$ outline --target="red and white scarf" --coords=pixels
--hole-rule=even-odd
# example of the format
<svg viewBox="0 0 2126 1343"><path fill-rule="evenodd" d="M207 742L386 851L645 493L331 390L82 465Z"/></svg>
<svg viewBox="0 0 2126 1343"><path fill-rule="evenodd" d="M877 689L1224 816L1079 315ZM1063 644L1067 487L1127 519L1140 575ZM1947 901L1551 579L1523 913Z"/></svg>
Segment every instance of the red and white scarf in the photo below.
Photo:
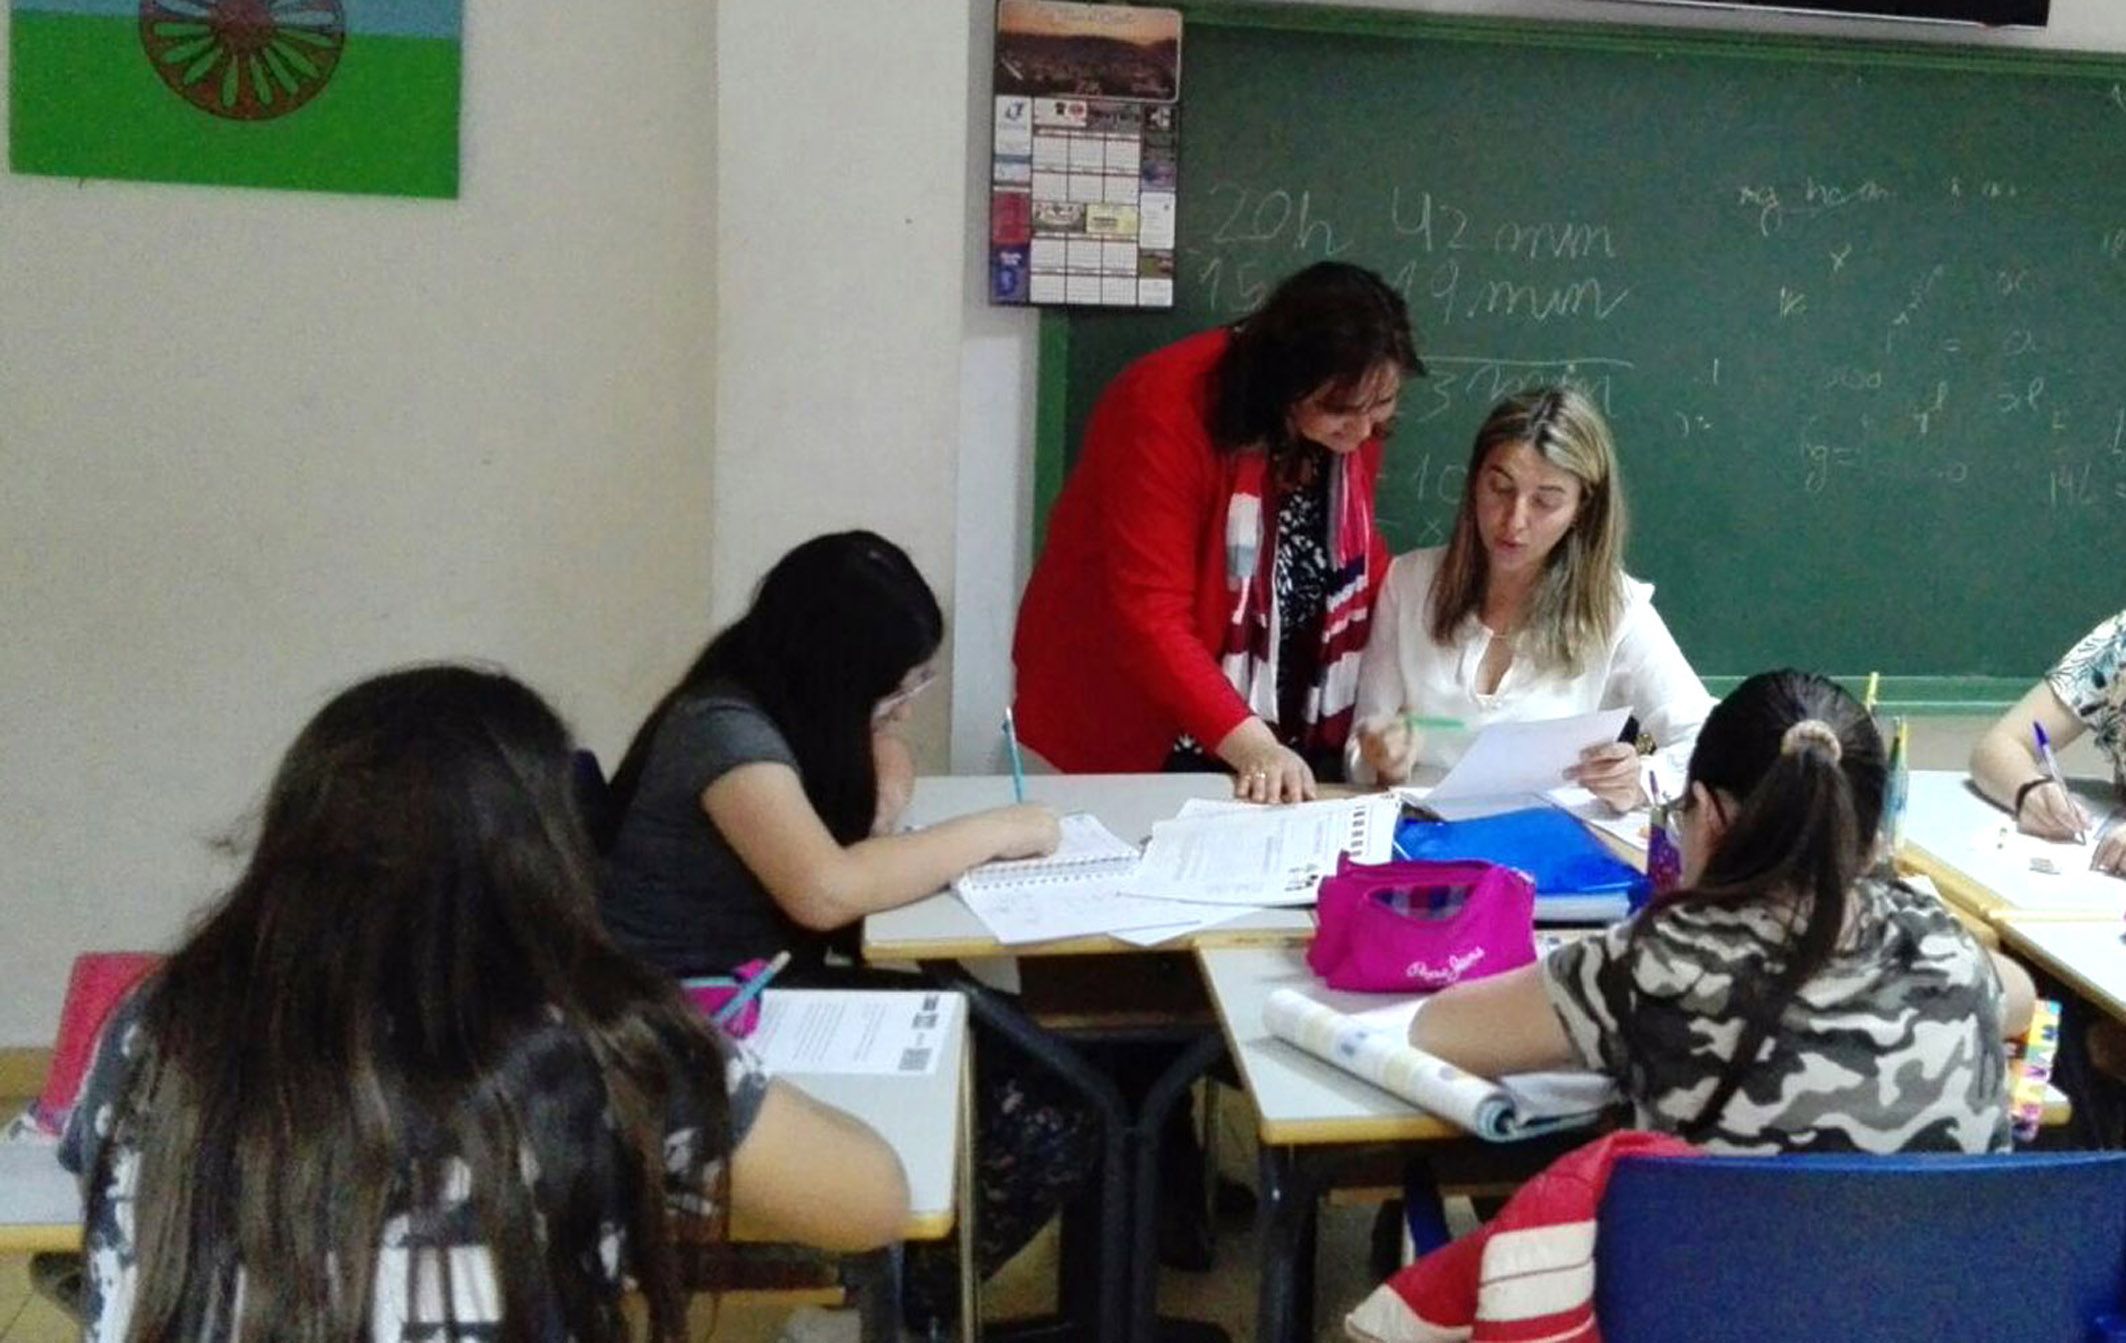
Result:
<svg viewBox="0 0 2126 1343"><path fill-rule="evenodd" d="M1280 615L1274 593L1275 511L1269 495L1269 455L1260 449L1232 453L1224 537L1229 615L1220 652L1220 669L1254 714L1279 728L1278 736L1303 754L1339 749L1349 735L1356 695L1359 662L1368 634L1369 553L1373 527L1371 502L1354 482L1355 453L1329 456L1327 549L1331 568L1319 650L1299 723L1282 722L1279 682Z"/></svg>

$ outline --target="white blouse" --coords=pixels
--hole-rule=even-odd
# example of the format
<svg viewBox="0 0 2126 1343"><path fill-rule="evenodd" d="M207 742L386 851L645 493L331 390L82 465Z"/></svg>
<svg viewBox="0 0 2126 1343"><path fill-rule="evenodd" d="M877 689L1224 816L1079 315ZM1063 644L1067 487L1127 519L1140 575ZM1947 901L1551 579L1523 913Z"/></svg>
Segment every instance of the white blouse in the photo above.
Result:
<svg viewBox="0 0 2126 1343"><path fill-rule="evenodd" d="M1627 707L1658 746L1647 767L1666 797L1680 796L1696 735L1714 702L1652 605L1652 585L1625 576L1625 608L1605 647L1590 651L1578 675L1535 670L1528 659L1516 655L1493 693L1478 692L1479 669L1495 635L1474 615L1467 618L1446 645L1434 641L1427 626L1430 591L1445 551L1442 547L1407 552L1392 562L1373 613L1370 637L1361 662L1355 721L1399 713L1457 719L1476 729L1497 722L1538 720ZM1441 750L1449 744L1436 735L1419 743L1419 765L1436 769L1453 763ZM1374 781L1359 756L1355 731L1346 758L1354 782Z"/></svg>

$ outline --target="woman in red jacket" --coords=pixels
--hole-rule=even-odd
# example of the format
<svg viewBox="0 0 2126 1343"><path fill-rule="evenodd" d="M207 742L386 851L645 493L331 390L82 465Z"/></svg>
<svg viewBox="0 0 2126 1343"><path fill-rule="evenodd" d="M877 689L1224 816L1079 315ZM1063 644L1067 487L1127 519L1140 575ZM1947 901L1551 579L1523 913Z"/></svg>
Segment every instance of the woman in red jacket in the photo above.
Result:
<svg viewBox="0 0 2126 1343"><path fill-rule="evenodd" d="M1265 803L1312 797L1317 771L1340 773L1370 609L1388 559L1372 510L1383 441L1404 377L1422 373L1403 300L1370 270L1324 261L1286 278L1252 317L1157 350L1124 369L1095 405L1082 453L1051 516L1047 540L1019 612L1014 651L1017 679L1016 724L1026 744L1071 773L1227 766L1236 774L1236 794Z"/></svg>

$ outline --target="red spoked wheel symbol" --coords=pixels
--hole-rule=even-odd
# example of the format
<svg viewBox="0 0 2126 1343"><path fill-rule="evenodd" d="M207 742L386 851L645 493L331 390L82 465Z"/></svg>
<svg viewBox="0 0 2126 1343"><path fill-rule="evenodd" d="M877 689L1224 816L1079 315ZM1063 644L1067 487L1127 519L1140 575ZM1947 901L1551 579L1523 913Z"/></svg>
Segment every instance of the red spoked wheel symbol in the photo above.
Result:
<svg viewBox="0 0 2126 1343"><path fill-rule="evenodd" d="M266 120L292 113L316 96L330 80L346 44L343 0L141 0L139 32L149 60L167 87L196 107L215 115L238 120Z"/></svg>

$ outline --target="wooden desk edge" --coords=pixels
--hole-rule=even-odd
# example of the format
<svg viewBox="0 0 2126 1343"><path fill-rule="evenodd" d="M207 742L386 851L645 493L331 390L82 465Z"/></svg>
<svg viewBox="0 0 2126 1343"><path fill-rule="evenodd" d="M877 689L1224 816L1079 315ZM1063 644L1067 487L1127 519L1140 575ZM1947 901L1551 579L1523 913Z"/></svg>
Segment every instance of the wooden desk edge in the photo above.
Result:
<svg viewBox="0 0 2126 1343"><path fill-rule="evenodd" d="M0 1226L0 1255L26 1255L49 1252L79 1253L82 1248L82 1229L78 1223L22 1224Z"/></svg>
<svg viewBox="0 0 2126 1343"><path fill-rule="evenodd" d="M1897 859L1900 865L1930 878L1947 901L1991 923L1999 914L2013 909L2006 901L1947 861L1933 854L1916 843L1908 841L1898 849Z"/></svg>
<svg viewBox="0 0 2126 1343"><path fill-rule="evenodd" d="M1283 1121L1258 1120L1258 1141L1276 1146L1312 1146L1377 1143L1464 1138L1475 1139L1477 1135L1428 1113L1421 1112L1403 1116L1381 1116L1358 1119Z"/></svg>
<svg viewBox="0 0 2126 1343"><path fill-rule="evenodd" d="M1002 944L991 938L975 937L898 942L865 940L861 951L866 962L955 960L1021 956L1104 955L1295 946L1312 938L1314 927L1303 928L1222 930L1216 927L1144 947L1109 935L1091 935L1038 943Z"/></svg>
<svg viewBox="0 0 2126 1343"><path fill-rule="evenodd" d="M1225 1013L1218 1012L1218 1024L1236 1068L1242 1073L1243 1089L1251 1106L1256 1109L1258 1142L1276 1146L1321 1145L1431 1139L1469 1135L1459 1127L1427 1113L1348 1119L1293 1121L1275 1121L1264 1116L1248 1081L1240 1044ZM1231 948L1200 946L1196 949L1199 972L1208 980L1210 973L1204 953Z"/></svg>

